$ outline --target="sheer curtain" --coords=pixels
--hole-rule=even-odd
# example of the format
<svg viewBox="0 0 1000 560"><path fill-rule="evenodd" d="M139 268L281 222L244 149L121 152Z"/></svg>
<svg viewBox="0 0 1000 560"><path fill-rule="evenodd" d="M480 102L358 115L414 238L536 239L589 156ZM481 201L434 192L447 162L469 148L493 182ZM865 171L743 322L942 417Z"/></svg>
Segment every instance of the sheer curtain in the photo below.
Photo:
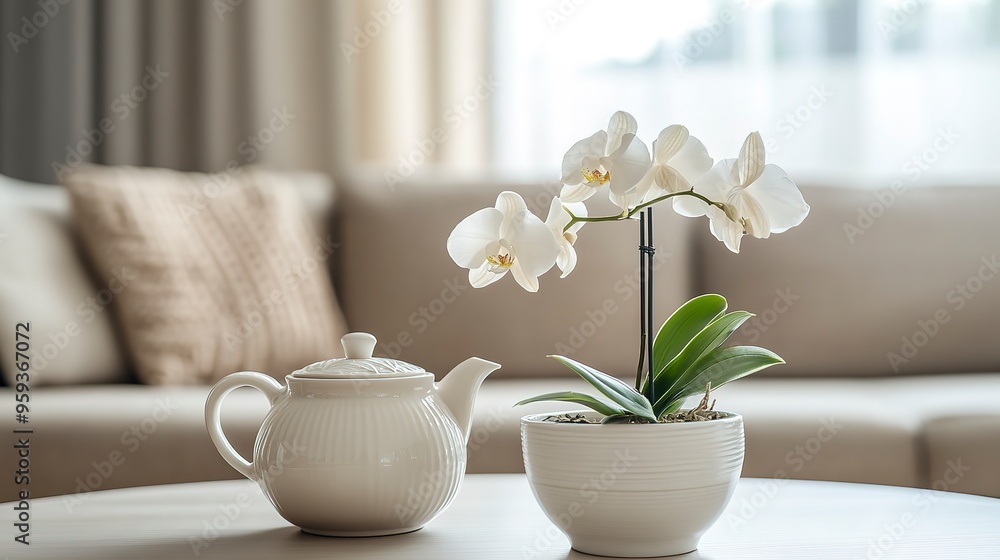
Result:
<svg viewBox="0 0 1000 560"><path fill-rule="evenodd" d="M497 73L505 87L497 97L496 159L519 171L553 175L565 148L601 127L615 109L629 110L647 127L639 132L651 140L667 123L685 123L717 158L735 157L742 140L734 131L759 130L768 143L769 157L799 179L876 187L896 178L915 183L1000 181L1000 126L1000 0L734 0L542 2L515 0L497 5Z"/></svg>
<svg viewBox="0 0 1000 560"><path fill-rule="evenodd" d="M354 84L355 161L380 164L398 172L401 162L431 163L458 169L480 169L486 165L490 149L492 88L482 86L495 80L489 67L491 62L491 35L489 2L481 0L443 0L413 1L357 0L353 14L353 24L339 46L348 64L348 80Z"/></svg>
<svg viewBox="0 0 1000 560"><path fill-rule="evenodd" d="M439 128L448 134L421 161L480 168L488 158L490 113L485 102L474 111L456 110L489 76L489 33L486 2L373 0L336 1L330 0L217 0L201 2L168 0L77 0L46 14L36 0L17 0L0 4L0 26L8 39L0 54L0 173L38 182L53 182L83 161L167 167L184 170L219 171L229 166L262 163L277 168L310 168L335 173L362 162L395 167Z"/></svg>

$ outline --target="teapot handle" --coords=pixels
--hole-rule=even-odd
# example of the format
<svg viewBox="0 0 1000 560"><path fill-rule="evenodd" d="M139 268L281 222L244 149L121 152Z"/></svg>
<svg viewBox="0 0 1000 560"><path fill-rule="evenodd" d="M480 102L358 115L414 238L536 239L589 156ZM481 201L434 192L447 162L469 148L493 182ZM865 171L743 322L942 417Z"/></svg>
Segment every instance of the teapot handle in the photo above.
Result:
<svg viewBox="0 0 1000 560"><path fill-rule="evenodd" d="M285 392L285 387L273 378L264 374L255 372L238 372L226 376L217 383L208 395L205 408L206 424L211 439L224 459L236 470L249 479L256 481L252 462L245 459L235 450L223 432L220 416L222 401L227 394L240 387L248 386L259 390L266 395L271 405Z"/></svg>

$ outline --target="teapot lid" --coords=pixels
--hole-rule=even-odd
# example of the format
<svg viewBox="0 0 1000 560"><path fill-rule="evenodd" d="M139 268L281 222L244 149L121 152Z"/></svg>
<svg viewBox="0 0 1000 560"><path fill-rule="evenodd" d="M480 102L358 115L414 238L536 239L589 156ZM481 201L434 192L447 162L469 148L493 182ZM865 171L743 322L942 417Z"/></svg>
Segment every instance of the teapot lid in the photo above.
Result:
<svg viewBox="0 0 1000 560"><path fill-rule="evenodd" d="M345 334L341 340L345 353L345 358L337 358L316 362L292 373L297 378L324 379L366 379L400 377L406 377L427 373L423 368L400 360L372 356L377 340L372 334L361 332Z"/></svg>

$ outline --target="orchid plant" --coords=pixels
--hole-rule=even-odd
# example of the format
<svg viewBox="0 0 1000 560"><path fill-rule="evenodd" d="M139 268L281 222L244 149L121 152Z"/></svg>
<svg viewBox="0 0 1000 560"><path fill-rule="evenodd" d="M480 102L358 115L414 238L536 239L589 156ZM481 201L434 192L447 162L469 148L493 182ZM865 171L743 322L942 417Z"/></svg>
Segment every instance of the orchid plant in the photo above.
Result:
<svg viewBox="0 0 1000 560"><path fill-rule="evenodd" d="M711 233L737 254L745 234L764 239L800 224L810 211L796 185L779 166L765 163L764 143L758 131L747 136L737 158L713 162L704 145L680 124L663 128L650 148L637 137L637 121L623 110L612 115L607 128L573 144L563 157L560 195L554 198L544 221L530 212L521 196L511 191L501 192L494 207L479 210L458 223L448 239L447 250L457 265L469 269L470 284L478 289L499 280L509 272L526 291L538 291L538 277L557 266L563 278L572 272L578 260L574 245L581 228L587 223L638 219L640 223L641 348L634 386L565 356L552 356L589 382L604 398L571 391L540 395L517 404L540 401L567 401L586 406L605 416L605 421L659 422L678 411L686 398L784 361L767 349L750 346L722 347L726 339L753 314L743 311L726 313L727 301L716 293L699 296L683 304L652 336L652 206L669 199L678 215L708 218ZM590 216L584 202L606 189L611 202L621 210L617 215Z"/></svg>

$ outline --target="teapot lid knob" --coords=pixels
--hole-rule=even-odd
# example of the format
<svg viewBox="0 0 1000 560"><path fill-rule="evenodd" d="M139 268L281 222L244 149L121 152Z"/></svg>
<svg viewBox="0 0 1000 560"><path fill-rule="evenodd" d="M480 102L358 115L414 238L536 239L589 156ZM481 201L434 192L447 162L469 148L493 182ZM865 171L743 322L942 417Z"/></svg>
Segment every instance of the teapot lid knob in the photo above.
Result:
<svg viewBox="0 0 1000 560"><path fill-rule="evenodd" d="M344 335L341 340L345 353L346 359L367 359L372 358L374 349L376 344L376 337L371 334L362 332L356 332Z"/></svg>

